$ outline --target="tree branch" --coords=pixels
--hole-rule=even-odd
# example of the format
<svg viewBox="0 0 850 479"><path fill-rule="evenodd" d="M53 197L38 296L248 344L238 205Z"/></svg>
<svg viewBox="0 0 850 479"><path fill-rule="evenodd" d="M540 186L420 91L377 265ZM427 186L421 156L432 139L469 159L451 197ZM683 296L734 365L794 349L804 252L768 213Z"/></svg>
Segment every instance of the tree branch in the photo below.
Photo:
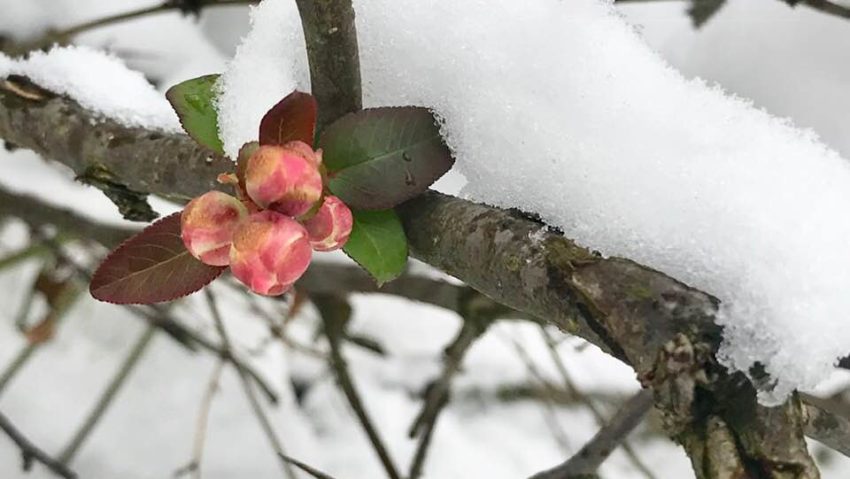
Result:
<svg viewBox="0 0 850 479"><path fill-rule="evenodd" d="M358 47L355 23L355 15L351 0L296 0L304 32L309 60L312 91L319 105L318 130L345 114L362 109L361 82Z"/></svg>
<svg viewBox="0 0 850 479"><path fill-rule="evenodd" d="M577 479L594 475L599 467L620 444L625 441L629 433L637 427L651 408L653 401L651 390L642 390L626 402L611 420L578 452L566 462L556 467L534 475L530 479Z"/></svg>
<svg viewBox="0 0 850 479"><path fill-rule="evenodd" d="M803 442L800 404L793 400L781 408L767 409L757 404L753 387L741 374L730 375L714 361L721 334L715 320L718 308L717 299L654 270L623 258L604 258L554 232L539 234L543 226L518 212L498 209L429 191L397 208L405 227L413 256L454 276L499 302L583 337L632 366L645 386L651 386L668 432L686 447L700 479L721 477L719 470L703 466L704 458L724 457L763 478L775 473L797 478L814 478L818 474ZM22 95L13 87L0 88L0 137L64 163L82 177L96 173L133 192L158 194L183 201L215 187L216 174L231 170L233 165L194 145L187 137L126 128L108 120L99 121L71 100L51 95ZM359 75L350 76L357 62L353 15L348 0L317 0L310 5L299 0L308 44L314 91L326 115L325 122L359 105ZM326 60L335 58L344 66Z"/></svg>
<svg viewBox="0 0 850 479"><path fill-rule="evenodd" d="M33 461L41 463L53 473L61 477L68 479L76 479L77 475L67 466L61 462L53 458L39 448L24 436L1 411L0 414L0 428L17 446L21 451L23 463L22 467L24 471L29 471L32 465Z"/></svg>
<svg viewBox="0 0 850 479"><path fill-rule="evenodd" d="M183 0L167 0L161 4L129 11L123 13L95 19L59 30L51 31L36 40L19 44L12 44L10 48L6 48L8 55L21 55L33 50L43 49L55 44L63 44L69 42L76 36L87 31L155 14L164 13L177 10L184 10L187 2ZM202 0L197 2L196 8L200 9L205 7L235 5L246 5L256 3L260 0Z"/></svg>
<svg viewBox="0 0 850 479"><path fill-rule="evenodd" d="M347 323L351 314L351 308L347 301L335 295L314 295L311 299L316 306L322 319L325 335L328 340L330 352L329 358L330 366L338 383L368 438L389 479L402 479L383 441L373 423L349 372L346 360L342 354L342 347L341 343Z"/></svg>

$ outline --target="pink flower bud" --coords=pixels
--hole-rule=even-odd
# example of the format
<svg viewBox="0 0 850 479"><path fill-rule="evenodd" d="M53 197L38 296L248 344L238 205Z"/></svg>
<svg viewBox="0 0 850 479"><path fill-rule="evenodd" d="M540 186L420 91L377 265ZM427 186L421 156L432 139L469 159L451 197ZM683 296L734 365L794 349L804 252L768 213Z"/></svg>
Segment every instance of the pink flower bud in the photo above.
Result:
<svg viewBox="0 0 850 479"><path fill-rule="evenodd" d="M240 201L232 196L218 191L211 191L194 199L186 206L181 215L181 237L188 251L196 258L206 264L214 266L225 266L229 264L229 253L232 238L238 224L248 217L248 211Z"/></svg>
<svg viewBox="0 0 850 479"><path fill-rule="evenodd" d="M343 247L349 238L353 225L353 217L350 209L336 196L327 196L316 215L303 223L307 230L312 248L317 251L331 251Z"/></svg>
<svg viewBox="0 0 850 479"><path fill-rule="evenodd" d="M268 208L290 216L299 216L307 212L322 197L322 178L314 158L306 158L302 148L293 149L282 146L260 146L249 159L245 171L245 185L247 193L254 202L262 208Z"/></svg>
<svg viewBox="0 0 850 479"><path fill-rule="evenodd" d="M230 253L230 264L233 275L255 292L264 295L278 295L284 293L306 270L310 262L312 253L306 231L302 225L285 215L270 210L266 210L251 215L235 232Z"/></svg>

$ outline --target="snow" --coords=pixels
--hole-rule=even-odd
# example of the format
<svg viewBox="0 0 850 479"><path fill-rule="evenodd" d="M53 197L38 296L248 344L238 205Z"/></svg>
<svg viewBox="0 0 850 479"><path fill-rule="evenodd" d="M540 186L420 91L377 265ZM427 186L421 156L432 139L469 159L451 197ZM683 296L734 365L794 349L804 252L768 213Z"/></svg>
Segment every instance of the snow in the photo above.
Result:
<svg viewBox="0 0 850 479"><path fill-rule="evenodd" d="M250 11L251 31L243 40L219 81L219 90L224 93L219 97L219 129L226 154L235 159L243 143L257 140L260 120L271 107L296 88L305 91L309 91L309 85L303 33L294 2L286 1L264 1ZM302 52L294 56L292 52Z"/></svg>
<svg viewBox="0 0 850 479"><path fill-rule="evenodd" d="M0 56L0 77L16 74L25 76L38 85L54 93L67 95L79 102L81 106L126 125L173 132L181 131L177 117L166 100L139 72L131 70L117 57L86 47L70 46L52 49L48 52L33 52L25 59L13 60Z"/></svg>
<svg viewBox="0 0 850 479"><path fill-rule="evenodd" d="M710 41L691 31L681 2L644 2L629 8L629 19L644 24L643 37L686 73L704 75L776 112L791 115L801 124L815 128L832 144L843 149L839 136L845 116L841 107L850 96L845 80L850 68L841 59L847 24L797 8L792 16L779 16L775 0L732 0L703 31ZM498 395L516 387L538 384L515 350L518 342L543 378L558 385L560 380L536 325L506 321L495 326L471 350L453 387L453 398L437 426L425 478L480 477L515 479L553 465L574 453L598 428L584 406L556 405L549 410L537 400L506 401ZM189 459L198 407L217 358L204 353L191 353L159 334L113 405L71 466L83 477L167 478ZM54 341L46 344L0 396L0 409L48 452L59 453L140 332L140 323L123 309L83 297L62 324ZM283 397L281 406L265 408L290 454L341 479L374 478L384 474L324 362L271 342L261 354L251 354L267 335L266 326L247 310L244 297L215 284L232 338L245 355ZM418 394L440 368L442 349L460 325L458 317L428 306L380 296L355 295L351 331L380 341L388 352L383 358L351 346L344 350L358 386L397 462L405 469L413 447L405 432L421 404ZM160 91L185 78L223 70L222 59L203 34L222 41L217 47L230 51L219 36L224 25L233 38L248 30L240 17L211 26L172 13L98 29L79 38L86 45L109 50L156 83ZM204 477L280 478L279 467L246 402L236 376L228 370L213 401L203 465ZM72 183L66 173L26 151L0 151L5 187L27 192L104 221L117 221L116 209L97 192ZM577 387L590 397L622 399L636 387L633 371L596 349L552 331L561 341L557 349ZM0 0L0 32L28 21L35 36L46 26L61 26L140 6L144 1L68 0ZM527 43L516 43L515 33L526 27L518 14L514 33L493 26L504 19L503 7L493 8L494 21L481 16L474 22L448 18L474 9L447 3L431 15L410 1L409 14L443 21L438 34L460 36L458 24L481 36L492 30L513 46L500 52L481 47L484 61L462 57L437 37L434 49L443 48L445 61L493 72L484 62L497 56L510 71L518 45L534 46L540 35L526 30ZM437 62L412 69L377 72L378 30L366 30L362 44L372 54L366 78L367 101L374 105L396 95L411 95L407 88L425 68L450 87L449 66ZM0 371L26 342L12 324L21 299L41 263L36 259L17 269L0 271L0 287L8 303L0 314ZM650 425L631 436L638 455L658 477L693 478L690 464L679 446L650 432ZM267 93L267 107L295 86L308 90L303 52L297 39L281 37L293 50L280 49L283 60L270 56L260 73L289 79ZM0 436L0 477L53 478L39 465L27 476L21 472L19 451ZM216 338L202 298L192 297L174 310L187 325ZM850 476L850 461L813 442L810 447L826 478ZM317 319L309 306L287 328L293 338L310 347L324 348L315 338ZM642 478L619 449L601 468L602 478ZM0 231L0 257L26 244L26 228L14 221ZM383 40L404 52L430 47L388 32ZM848 387L847 373L819 386L827 396ZM361 31L366 13L395 7L370 2L357 6ZM767 64L776 46L792 72ZM300 403L293 402L291 380L309 388ZM560 31L554 38L563 44L563 55L573 51L572 38ZM823 55L788 45L805 44L815 37ZM386 76L398 71L402 82L382 95L379 89L391 86ZM397 26L421 34L425 29L417 19ZM264 6L292 16L294 8L267 2ZM755 38L774 39L757 49L742 44ZM244 128L245 139L255 135L259 115ZM572 63L560 60L552 66L559 75ZM527 148L534 145L525 126L516 133L523 133ZM291 71L275 72L284 61L296 64ZM823 89L818 95L800 87L811 83ZM439 274L415 263L415 273ZM462 41L457 48L479 48L481 44ZM262 300L263 309L274 310L280 305ZM513 98L510 105L521 114L523 105ZM445 188L457 190L459 174ZM540 29L553 29L550 21L540 21ZM423 103L434 87L422 88ZM809 116L802 120L801 104L805 102ZM799 18L797 29L786 23ZM601 404L610 412L614 401ZM411 58L398 64L408 69ZM665 96L651 91L658 102Z"/></svg>
<svg viewBox="0 0 850 479"><path fill-rule="evenodd" d="M760 392L764 403L776 404L795 388L811 388L831 373L835 359L848 353L850 333L842 318L850 306L846 288L850 283L850 217L843 213L850 201L850 165L809 131L802 130L700 80L688 80L665 63L611 7L594 0L521 2L507 0L456 3L362 0L356 3L366 106L412 104L431 106L443 120L445 136L457 157L457 168L468 180L464 194L481 202L533 211L580 242L609 255L629 257L715 295L723 301L719 321L726 329L720 357L728 367L746 372L760 362L776 383ZM306 88L305 51L296 35L288 37L271 27L296 23L296 8L287 0L266 0L252 14L253 28L226 72L220 108L224 143L232 154L243 142L254 139L261 114L289 90Z"/></svg>

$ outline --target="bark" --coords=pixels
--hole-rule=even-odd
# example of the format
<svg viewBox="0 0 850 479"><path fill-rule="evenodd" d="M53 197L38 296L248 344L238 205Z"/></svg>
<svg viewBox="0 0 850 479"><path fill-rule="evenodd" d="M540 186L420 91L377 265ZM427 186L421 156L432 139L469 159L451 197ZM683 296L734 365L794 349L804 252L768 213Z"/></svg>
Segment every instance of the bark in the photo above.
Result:
<svg viewBox="0 0 850 479"><path fill-rule="evenodd" d="M555 232L541 230L545 226L517 211L502 210L429 191L399 207L413 256L452 275L497 302L585 338L633 367L644 386L650 387L668 433L682 443L691 458L698 478L813 478L820 477L804 445L802 408L795 397L781 408L768 409L757 404L753 387L741 374L729 374L714 360L721 332L714 320L719 300L652 269L623 258L605 258ZM0 86L0 137L70 166L79 178L106 178L106 187L125 188L133 199L151 193L182 201L216 187L216 174L233 169L230 163L191 143L186 137L122 127L116 123L93 116L71 100L33 89L19 78ZM313 92L318 98L325 123L360 107L360 87L353 13L349 0L298 0L310 57ZM104 181L92 183L104 190Z"/></svg>

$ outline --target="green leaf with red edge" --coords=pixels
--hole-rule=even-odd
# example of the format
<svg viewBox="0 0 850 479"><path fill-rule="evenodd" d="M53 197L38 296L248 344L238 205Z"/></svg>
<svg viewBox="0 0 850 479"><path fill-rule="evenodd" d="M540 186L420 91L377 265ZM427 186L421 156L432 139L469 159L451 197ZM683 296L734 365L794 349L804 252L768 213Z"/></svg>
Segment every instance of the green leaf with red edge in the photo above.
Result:
<svg viewBox="0 0 850 479"><path fill-rule="evenodd" d="M391 208L402 202L422 193L453 166L454 160L440 133L440 129L431 111L420 107L384 107L364 110L346 115L332 124L322 133L319 145L323 150L323 162L329 173L329 189L353 209L376 210Z"/></svg>
<svg viewBox="0 0 850 479"><path fill-rule="evenodd" d="M345 253L367 271L380 285L398 277L404 270L407 262L408 250L408 243L400 220L394 209L375 211L353 211L354 222L351 234L343 249Z"/></svg>
<svg viewBox="0 0 850 479"><path fill-rule="evenodd" d="M212 74L185 81L171 87L165 94L177 114L184 129L194 140L220 154L224 154L222 141L219 137L218 126L218 116L214 106L216 94L214 87L220 75Z"/></svg>
<svg viewBox="0 0 850 479"><path fill-rule="evenodd" d="M317 118L317 103L314 97L310 94L297 91L293 91L269 110L261 120L259 132L259 144L264 145L282 145L291 141L301 141L313 147Z"/></svg>
<svg viewBox="0 0 850 479"><path fill-rule="evenodd" d="M181 237L180 212L161 219L149 226L117 247L100 265L93 276L90 286L91 295L98 300L118 304L148 304L169 301L182 297L197 291L217 278L226 268L206 265L191 256L185 247Z"/></svg>

